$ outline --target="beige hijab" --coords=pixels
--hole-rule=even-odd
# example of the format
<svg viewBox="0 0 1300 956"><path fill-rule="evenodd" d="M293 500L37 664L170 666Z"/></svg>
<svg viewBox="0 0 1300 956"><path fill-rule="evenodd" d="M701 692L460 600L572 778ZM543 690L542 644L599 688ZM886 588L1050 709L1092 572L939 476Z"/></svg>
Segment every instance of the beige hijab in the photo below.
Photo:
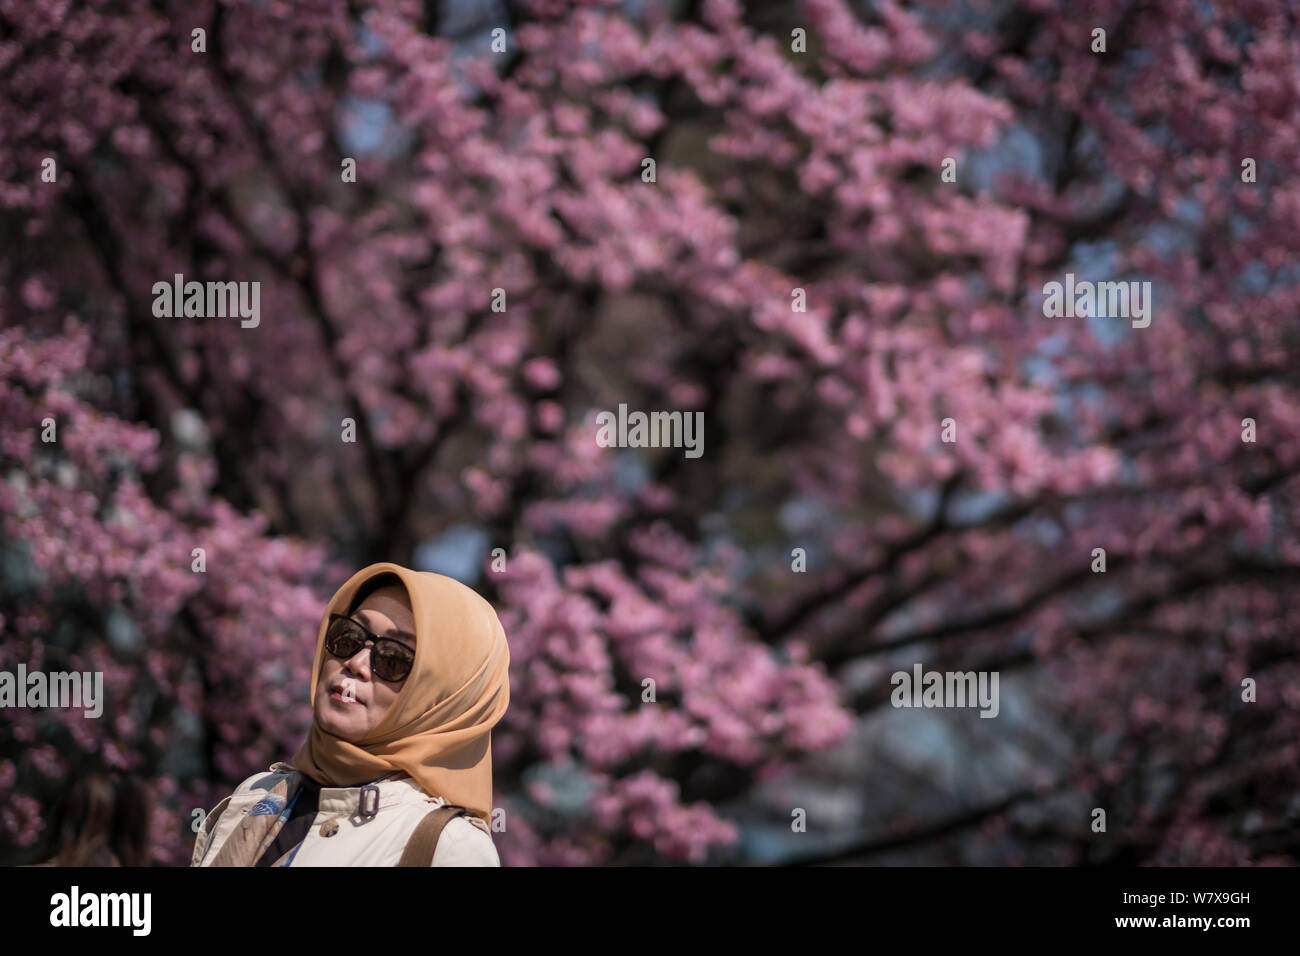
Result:
<svg viewBox="0 0 1300 956"><path fill-rule="evenodd" d="M490 730L504 715L509 702L508 649L504 631L492 606L474 591L450 577L384 562L371 565L354 574L333 596L323 616L318 635L310 694L313 708L325 652L324 640L330 613L346 614L351 600L365 580L382 573L396 573L408 592L416 626L415 664L387 713L367 737L353 743L324 732L315 721L292 764L321 785L346 787L363 784L397 770L410 775L426 794L443 797L449 804L465 807L489 821L493 802Z"/></svg>

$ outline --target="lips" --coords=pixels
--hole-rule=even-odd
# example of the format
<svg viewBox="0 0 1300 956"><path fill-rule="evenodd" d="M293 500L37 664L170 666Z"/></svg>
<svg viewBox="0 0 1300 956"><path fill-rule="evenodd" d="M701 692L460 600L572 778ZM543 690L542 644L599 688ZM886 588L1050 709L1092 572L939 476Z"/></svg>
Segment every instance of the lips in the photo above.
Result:
<svg viewBox="0 0 1300 956"><path fill-rule="evenodd" d="M360 700L356 698L355 687L351 699L344 699L344 692L345 686L341 683L331 684L329 693L331 698L338 700L342 703L347 704L361 704Z"/></svg>

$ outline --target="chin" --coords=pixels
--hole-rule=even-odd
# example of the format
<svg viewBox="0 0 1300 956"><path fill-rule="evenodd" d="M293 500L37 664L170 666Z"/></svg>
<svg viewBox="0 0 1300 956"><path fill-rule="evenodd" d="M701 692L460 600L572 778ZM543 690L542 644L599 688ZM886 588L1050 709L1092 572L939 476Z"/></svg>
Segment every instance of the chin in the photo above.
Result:
<svg viewBox="0 0 1300 956"><path fill-rule="evenodd" d="M332 734L345 740L354 740L365 734L365 728L360 721L342 721L338 718L338 714L325 713L317 716L316 721L327 734Z"/></svg>
<svg viewBox="0 0 1300 956"><path fill-rule="evenodd" d="M347 739L357 734L360 728L353 726L353 722L340 720L337 714L326 711L317 714L316 721L320 728L334 736Z"/></svg>
<svg viewBox="0 0 1300 956"><path fill-rule="evenodd" d="M321 722L321 728L333 736L346 740L352 740L360 736L363 732L362 728L357 728L340 725L334 721Z"/></svg>

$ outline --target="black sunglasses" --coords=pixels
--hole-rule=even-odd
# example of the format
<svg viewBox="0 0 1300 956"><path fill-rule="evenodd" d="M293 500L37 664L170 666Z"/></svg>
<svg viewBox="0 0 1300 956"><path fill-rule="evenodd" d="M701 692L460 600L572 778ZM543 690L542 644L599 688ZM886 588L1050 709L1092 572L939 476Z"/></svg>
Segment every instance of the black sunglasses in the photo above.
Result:
<svg viewBox="0 0 1300 956"><path fill-rule="evenodd" d="M351 658L368 642L372 643L370 665L372 673L386 681L397 682L405 679L411 671L414 660L414 651L404 644L391 638L378 637L356 621L344 615L332 614L324 642L326 650L333 655L346 660Z"/></svg>

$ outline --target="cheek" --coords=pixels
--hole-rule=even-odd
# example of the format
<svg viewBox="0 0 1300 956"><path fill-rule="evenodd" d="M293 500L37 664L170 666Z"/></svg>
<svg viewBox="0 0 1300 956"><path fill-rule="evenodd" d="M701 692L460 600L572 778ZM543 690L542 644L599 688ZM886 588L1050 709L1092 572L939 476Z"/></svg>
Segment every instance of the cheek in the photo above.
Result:
<svg viewBox="0 0 1300 956"><path fill-rule="evenodd" d="M373 688L372 695L373 706L381 713L386 712L398 696L400 688L394 688L381 681L376 681Z"/></svg>
<svg viewBox="0 0 1300 956"><path fill-rule="evenodd" d="M316 685L318 692L327 687L330 680L335 677L341 668L340 661L331 658L324 661L320 673L318 680Z"/></svg>

